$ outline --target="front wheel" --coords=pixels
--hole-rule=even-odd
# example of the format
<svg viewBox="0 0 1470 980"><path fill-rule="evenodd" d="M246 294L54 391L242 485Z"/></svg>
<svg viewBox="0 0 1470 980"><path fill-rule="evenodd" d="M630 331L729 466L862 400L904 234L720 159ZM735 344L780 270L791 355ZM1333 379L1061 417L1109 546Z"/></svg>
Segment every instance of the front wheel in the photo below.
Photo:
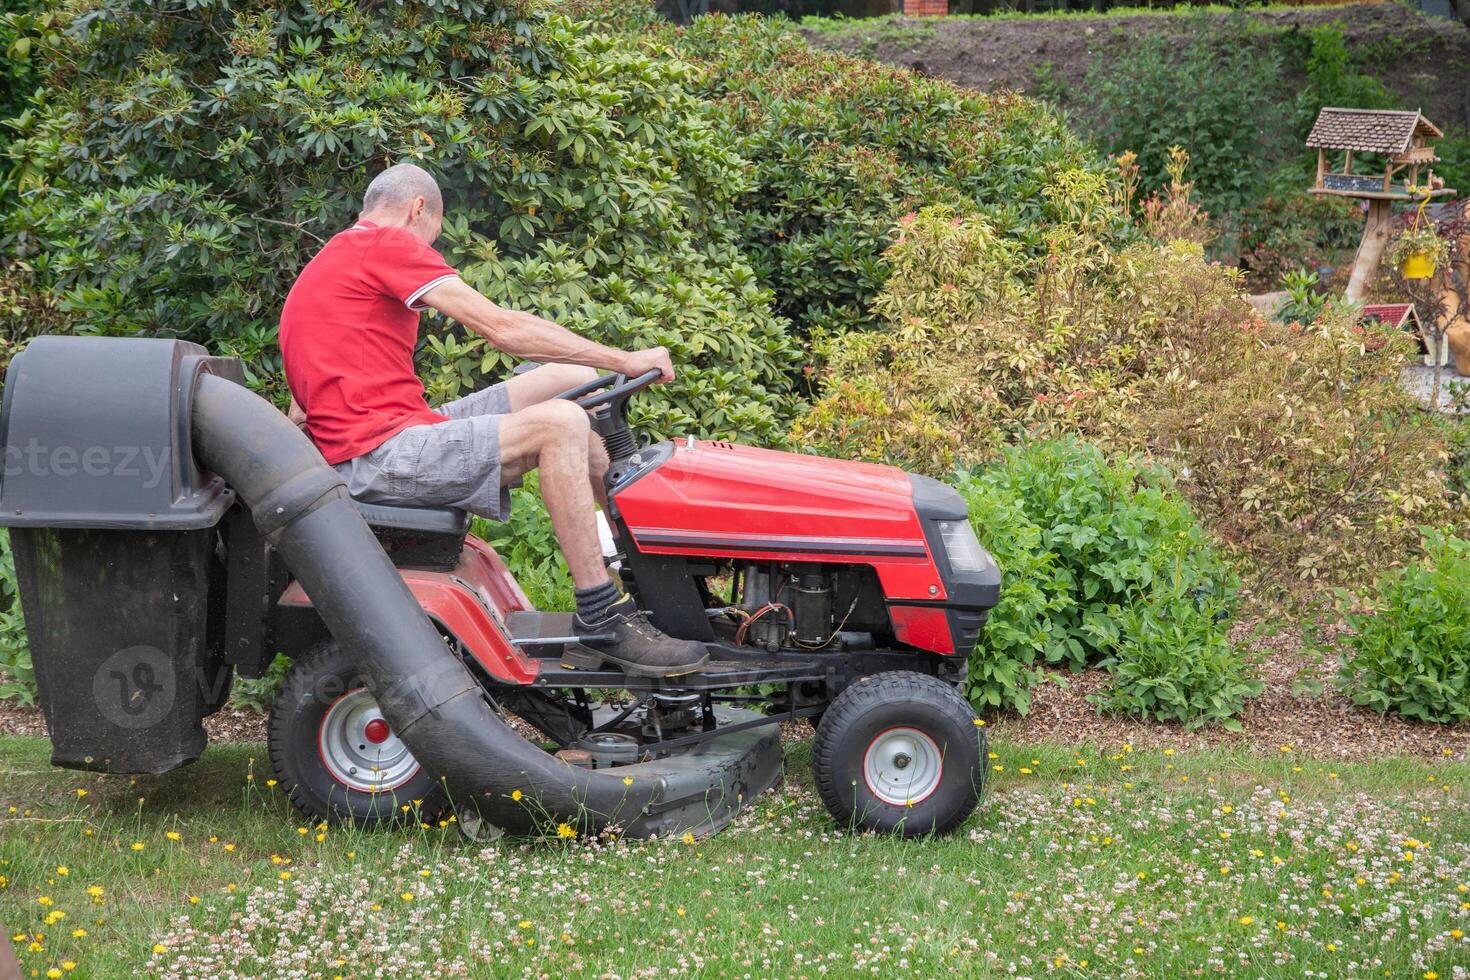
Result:
<svg viewBox="0 0 1470 980"><path fill-rule="evenodd" d="M361 826L409 820L432 821L446 808L446 794L436 779L423 769L387 723L352 660L334 641L325 641L292 664L272 704L268 727L269 752L276 777L297 808L313 820L352 822Z"/></svg>
<svg viewBox="0 0 1470 980"><path fill-rule="evenodd" d="M813 744L812 763L817 788L830 813L841 824L908 837L947 833L960 825L977 807L982 789L986 743L971 706L952 686L933 676L896 670L869 676L854 682L834 700L823 715Z"/></svg>

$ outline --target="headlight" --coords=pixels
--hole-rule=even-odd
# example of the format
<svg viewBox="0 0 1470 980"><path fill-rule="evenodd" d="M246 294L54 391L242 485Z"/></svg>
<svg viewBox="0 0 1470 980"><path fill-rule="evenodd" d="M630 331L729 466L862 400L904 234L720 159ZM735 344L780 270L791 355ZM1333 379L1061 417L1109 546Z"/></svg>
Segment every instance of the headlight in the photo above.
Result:
<svg viewBox="0 0 1470 980"><path fill-rule="evenodd" d="M991 560L980 544L970 524L966 521L937 521L941 539L951 567L955 572L982 572L989 566Z"/></svg>

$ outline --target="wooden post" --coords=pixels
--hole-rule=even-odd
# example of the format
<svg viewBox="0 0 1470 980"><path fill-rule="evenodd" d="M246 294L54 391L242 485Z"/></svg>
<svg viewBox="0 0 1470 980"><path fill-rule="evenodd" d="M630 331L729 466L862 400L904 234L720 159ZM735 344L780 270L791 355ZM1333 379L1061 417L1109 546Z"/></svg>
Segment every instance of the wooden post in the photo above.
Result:
<svg viewBox="0 0 1470 980"><path fill-rule="evenodd" d="M1325 178L1327 163L1324 149L1319 148L1317 162L1317 166L1316 187L1320 189L1325 186Z"/></svg>
<svg viewBox="0 0 1470 980"><path fill-rule="evenodd" d="M1374 199L1369 201L1368 213L1362 239L1356 255L1345 297L1349 302L1360 302L1375 274L1389 239L1392 217L1391 201Z"/></svg>

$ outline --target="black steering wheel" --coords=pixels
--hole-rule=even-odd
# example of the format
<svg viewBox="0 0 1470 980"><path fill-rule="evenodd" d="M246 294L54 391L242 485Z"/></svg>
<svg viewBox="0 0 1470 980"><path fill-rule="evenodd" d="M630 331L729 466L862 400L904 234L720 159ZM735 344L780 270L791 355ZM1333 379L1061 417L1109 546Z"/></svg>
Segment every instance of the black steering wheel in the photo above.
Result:
<svg viewBox="0 0 1470 980"><path fill-rule="evenodd" d="M574 401L578 406L588 410L617 402L626 403L627 398L658 380L663 373L658 369L652 369L632 379L621 373L602 375L590 381L558 394L555 399Z"/></svg>
<svg viewBox="0 0 1470 980"><path fill-rule="evenodd" d="M602 439L610 460L615 464L634 456L638 451L638 443L627 423L627 402L632 395L657 381L663 375L659 369L652 369L632 379L621 373L604 375L559 394L556 399L567 400L592 413L592 426ZM610 471L610 476L618 472L616 467Z"/></svg>

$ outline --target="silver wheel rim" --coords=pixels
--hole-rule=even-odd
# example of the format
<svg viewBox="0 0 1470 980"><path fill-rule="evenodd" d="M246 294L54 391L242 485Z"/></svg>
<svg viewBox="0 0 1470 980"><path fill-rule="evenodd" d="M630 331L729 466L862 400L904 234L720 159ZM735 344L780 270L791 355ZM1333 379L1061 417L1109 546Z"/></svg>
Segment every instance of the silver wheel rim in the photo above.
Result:
<svg viewBox="0 0 1470 980"><path fill-rule="evenodd" d="M912 727L896 727L881 732L870 744L863 759L863 774L868 789L875 797L890 805L907 806L918 804L934 793L943 778L943 758L938 746L931 737Z"/></svg>
<svg viewBox="0 0 1470 980"><path fill-rule="evenodd" d="M324 764L334 779L348 788L367 793L383 792L397 788L416 775L420 767L406 746L387 725L374 699L364 687L347 693L329 707L319 726L319 751ZM370 727L375 721L388 730L386 736L375 742L369 737ZM378 726L373 726L373 735L382 734Z"/></svg>

